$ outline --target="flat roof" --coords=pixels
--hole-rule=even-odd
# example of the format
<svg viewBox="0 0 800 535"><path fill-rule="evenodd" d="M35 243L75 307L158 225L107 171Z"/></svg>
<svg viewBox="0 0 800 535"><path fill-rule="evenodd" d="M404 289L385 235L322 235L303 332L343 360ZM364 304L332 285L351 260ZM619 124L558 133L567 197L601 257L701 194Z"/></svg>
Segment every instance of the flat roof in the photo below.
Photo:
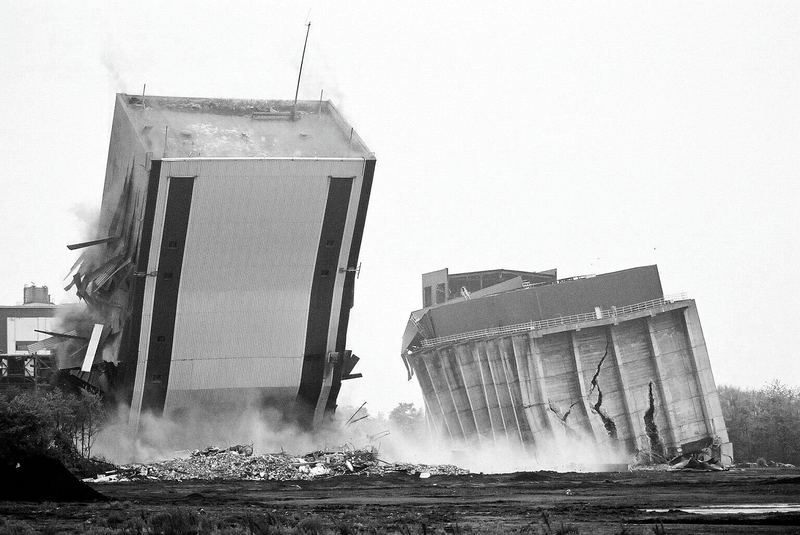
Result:
<svg viewBox="0 0 800 535"><path fill-rule="evenodd" d="M118 94L118 105L123 106L144 146L154 153L154 158L257 157L322 157L331 158L374 157L361 139L339 113L330 101L297 101L296 115L292 113L293 101L150 96Z"/></svg>
<svg viewBox="0 0 800 535"><path fill-rule="evenodd" d="M23 303L25 304L9 305L0 305L0 309L24 309L47 308L56 308L61 307L66 305L50 303Z"/></svg>
<svg viewBox="0 0 800 535"><path fill-rule="evenodd" d="M459 277L473 275L485 275L497 273L507 273L519 275L530 275L551 276L556 277L556 268L536 272L530 271L515 270L502 268L493 269L458 273L448 273L448 277Z"/></svg>

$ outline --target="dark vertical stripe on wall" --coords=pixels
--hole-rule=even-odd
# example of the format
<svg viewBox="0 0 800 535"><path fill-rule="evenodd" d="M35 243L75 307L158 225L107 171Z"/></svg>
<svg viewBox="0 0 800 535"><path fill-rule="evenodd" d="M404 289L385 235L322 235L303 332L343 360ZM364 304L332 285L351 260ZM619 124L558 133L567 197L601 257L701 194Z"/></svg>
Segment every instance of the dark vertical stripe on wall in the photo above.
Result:
<svg viewBox="0 0 800 535"><path fill-rule="evenodd" d="M358 264L360 251L370 197L376 163L376 159L366 159L364 173L353 235L348 260L348 267L356 267ZM356 274L352 272L348 272L345 279L336 344L336 352L343 352L346 348L346 338L349 321L349 314L354 302L354 290ZM341 372L338 368L334 374L334 380L326 409L331 410L335 409L336 401L341 385Z"/></svg>
<svg viewBox="0 0 800 535"><path fill-rule="evenodd" d="M360 250L372 185L376 161L375 159L367 159L365 163L365 167L354 229L348 260L348 267L357 267L359 259ZM339 328L337 336L336 351L345 351L346 336L349 318L349 312L353 305L354 297L354 290L356 274L352 272L348 272L345 279Z"/></svg>
<svg viewBox="0 0 800 535"><path fill-rule="evenodd" d="M146 277L131 277L131 313L128 325L124 327L120 353L121 361L118 379L118 386L115 390L118 401L130 406L134 387L138 355L144 293ZM153 225L161 166L161 160L153 160L151 165L146 194L142 224L139 236L139 245L136 260L136 272L146 272L148 268Z"/></svg>
<svg viewBox="0 0 800 535"><path fill-rule="evenodd" d="M158 271L154 298L147 366L143 384L143 393L141 411L161 415L164 408L170 369L176 312L182 264L190 212L194 181L194 177L170 177L164 224L159 253Z"/></svg>
<svg viewBox="0 0 800 535"><path fill-rule="evenodd" d="M332 307L333 293L338 267L339 257L353 181L353 177L343 178L329 177L329 188L312 282L306 340L298 398L301 412L300 417L306 424L310 424L322 384L328 332Z"/></svg>

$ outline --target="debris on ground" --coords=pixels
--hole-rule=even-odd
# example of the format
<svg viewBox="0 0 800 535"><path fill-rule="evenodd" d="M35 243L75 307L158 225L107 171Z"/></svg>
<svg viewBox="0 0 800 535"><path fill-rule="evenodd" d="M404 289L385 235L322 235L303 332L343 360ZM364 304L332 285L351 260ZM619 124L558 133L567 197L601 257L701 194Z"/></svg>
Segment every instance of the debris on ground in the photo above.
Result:
<svg viewBox="0 0 800 535"><path fill-rule="evenodd" d="M658 455L648 450L638 451L633 461L628 467L630 471L719 471L728 470L728 466L723 463L718 442L709 437L689 443L683 444L679 454L669 458L662 455Z"/></svg>
<svg viewBox="0 0 800 535"><path fill-rule="evenodd" d="M671 460L667 469L670 471L723 471L728 469L719 460L710 455L694 453L690 454L685 454L678 456Z"/></svg>
<svg viewBox="0 0 800 535"><path fill-rule="evenodd" d="M760 458L758 462L740 462L736 464L736 468L776 468L791 469L795 469L798 467L796 465L789 463L785 463L773 461L767 461Z"/></svg>
<svg viewBox="0 0 800 535"><path fill-rule="evenodd" d="M96 483L151 480L168 481L199 480L311 480L345 475L380 476L390 473L404 472L410 475L460 475L468 474L470 471L451 465L435 465L386 462L378 457L378 451L374 448L316 451L299 457L285 452L254 455L251 446L235 446L225 449L211 447L201 450L194 450L187 456L157 462L122 465L113 470L83 481Z"/></svg>

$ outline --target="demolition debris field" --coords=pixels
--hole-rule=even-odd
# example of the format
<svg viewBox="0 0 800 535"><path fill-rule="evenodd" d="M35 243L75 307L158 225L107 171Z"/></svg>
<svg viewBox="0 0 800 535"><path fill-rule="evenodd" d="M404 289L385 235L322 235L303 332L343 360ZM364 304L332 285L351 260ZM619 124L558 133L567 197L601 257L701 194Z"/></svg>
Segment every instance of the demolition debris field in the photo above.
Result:
<svg viewBox="0 0 800 535"><path fill-rule="evenodd" d="M22 503L0 502L0 515L7 522L49 532L146 533L164 532L164 525L188 525L190 533L214 527L226 533L679 533L792 533L800 529L800 512L741 514L720 509L713 514L684 513L678 509L717 506L796 504L800 503L800 470L748 469L723 472L632 472L576 473L534 472L497 475L433 475L425 479L402 471L368 476L345 475L308 481L137 481L91 484L112 501L88 504Z"/></svg>
<svg viewBox="0 0 800 535"><path fill-rule="evenodd" d="M256 480L305 481L342 475L365 476L378 476L393 472L401 472L426 478L432 475L464 475L469 472L452 465L434 465L386 462L379 458L377 450L371 448L313 452L300 457L285 453L254 455L251 446L235 446L227 449L213 447L193 451L190 455L153 463L125 465L87 481L108 482L146 480L171 481L196 480Z"/></svg>

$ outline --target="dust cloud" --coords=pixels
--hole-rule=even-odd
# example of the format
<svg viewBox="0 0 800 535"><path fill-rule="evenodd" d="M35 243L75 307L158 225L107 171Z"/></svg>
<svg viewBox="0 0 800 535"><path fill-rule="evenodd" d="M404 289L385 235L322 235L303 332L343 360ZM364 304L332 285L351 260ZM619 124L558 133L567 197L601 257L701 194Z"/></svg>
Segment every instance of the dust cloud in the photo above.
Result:
<svg viewBox="0 0 800 535"><path fill-rule="evenodd" d="M191 450L209 446L226 447L239 444L252 445L255 454L284 452L300 455L314 451L372 447L376 449L381 459L388 462L405 462L419 464L450 464L465 468L474 473L503 473L540 470L567 471L598 471L611 464L627 463L629 459L621 444L610 443L598 444L588 437L562 434L539 440L535 449L504 438L472 444L454 443L439 437L427 427L412 432L398 428L381 416L348 423L349 412L341 411L316 432L310 432L286 421L279 411L252 407L234 413L218 414L210 419L198 413L172 418L143 415L138 434L128 424L128 409L122 405L117 411L115 421L104 428L98 436L94 448L99 455L114 463L148 462L185 455Z"/></svg>
<svg viewBox="0 0 800 535"><path fill-rule="evenodd" d="M428 431L413 434L393 433L382 440L381 449L388 460L432 464L453 464L476 473L506 473L524 471L551 470L560 472L573 471L598 471L606 469L611 465L627 464L630 460L622 444L604 443L599 444L587 436L562 436L554 435L538 438L535 447L523 444L517 439L501 437L468 444L451 442Z"/></svg>

